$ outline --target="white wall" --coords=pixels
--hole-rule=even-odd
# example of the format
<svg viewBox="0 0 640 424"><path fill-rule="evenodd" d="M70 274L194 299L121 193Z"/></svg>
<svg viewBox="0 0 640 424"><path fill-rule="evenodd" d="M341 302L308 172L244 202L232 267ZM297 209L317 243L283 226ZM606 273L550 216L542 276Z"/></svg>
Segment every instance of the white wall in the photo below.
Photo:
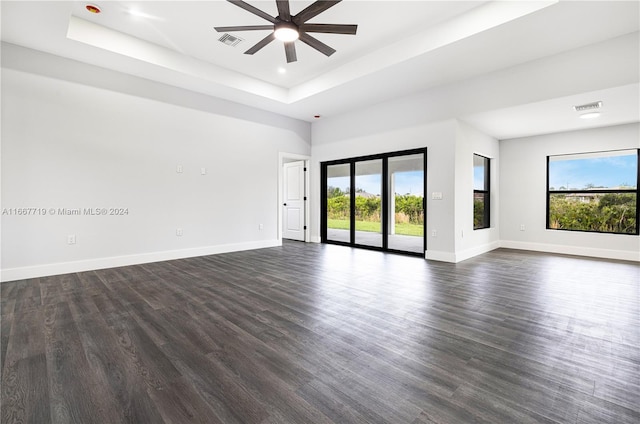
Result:
<svg viewBox="0 0 640 424"><path fill-rule="evenodd" d="M514 248L640 261L640 236L604 234L550 230L546 230L546 156L551 155L635 148L640 148L640 124L629 124L625 125L500 141L500 175L501 179L500 192L500 235L502 246ZM525 231L520 231L520 225L525 225Z"/></svg>
<svg viewBox="0 0 640 424"><path fill-rule="evenodd" d="M141 262L276 245L281 241L278 232L278 186L279 152L310 155L310 124L255 110L244 113L234 108L232 116L207 111L201 95L167 87L166 97L178 97L180 105L21 71L5 67L2 71L2 210L27 207L45 208L46 216L16 216L6 212L2 217L2 281ZM127 216L60 216L59 208L128 208ZM102 75L104 81L133 90L148 83L143 80L114 73ZM98 68L56 59L59 73L81 74ZM153 96L162 96L163 87L156 83ZM67 235L76 235L76 245L67 244ZM176 236L176 228L183 228L184 236ZM209 106L220 111L225 104ZM49 64L45 60L40 65L44 71ZM175 172L178 165L183 167L183 173ZM200 175L204 166L207 175Z"/></svg>
<svg viewBox="0 0 640 424"><path fill-rule="evenodd" d="M495 159L491 178L497 177L498 141L481 133L467 124L454 120L450 120L420 125L398 125L398 119L401 115L400 111L390 111L389 128L376 134L368 133L367 123L359 119L358 115L352 115L352 121L342 118L332 121L325 121L322 126L321 142L316 143L316 125L312 129L312 174L316 183L312 185L312 196L314 207L311 218L313 240L319 240L320 228L320 194L319 190L320 162L417 148L427 148L427 209L426 213L427 239L426 259L456 262L499 247L498 240L499 235L497 213L498 197L497 182L493 187L492 203L496 205L492 214L492 229L473 231L473 153L480 153ZM339 133L352 134L362 127L363 135L356 137L340 138ZM435 191L443 194L442 200L432 200L431 195ZM376 120L376 126L384 125L384 121ZM345 122L349 122L348 127L342 131Z"/></svg>
<svg viewBox="0 0 640 424"><path fill-rule="evenodd" d="M545 162L546 155L584 151L639 147L638 124L580 132L507 140L500 143L455 118L464 111L442 105L446 96L432 98L437 89L319 121L313 125L249 107L41 53L2 44L2 209L27 207L50 208L129 208L127 216L2 216L2 281L141 262L276 245L281 241L278 232L278 173L283 152L311 158L311 240L320 240L320 161L427 147L427 258L456 262L499 246L639 260L640 242L637 236L571 233L544 230ZM472 230L472 153L492 157L492 228L476 231ZM477 91L488 87L485 80L472 80L456 88L461 105ZM431 192L443 192L443 200L430 200ZM67 245L67 235L76 234L77 244ZM176 174L176 165L183 165L184 173ZM176 237L176 228L183 228L184 236ZM199 175L202 167L207 167L207 175ZM527 231L518 231L522 223Z"/></svg>
<svg viewBox="0 0 640 424"><path fill-rule="evenodd" d="M454 249L453 229L454 173L454 154L456 121L451 120L443 122L410 127L345 139L339 139L318 144L314 143L312 147L312 212L311 216L312 228L312 240L318 241L320 232L320 162L353 157L427 147L427 194L436 191L443 193L443 200L433 201L427 200L427 231L429 235L436 228L439 237L427 239L427 251L440 252L445 255L450 255ZM355 126L362 124L354 121ZM346 132L352 132L351 128Z"/></svg>
<svg viewBox="0 0 640 424"><path fill-rule="evenodd" d="M499 213L500 183L499 166L500 158L498 141L463 122L458 123L456 137L455 174L456 181L455 200L455 242L456 262L494 249L499 247ZM473 230L473 154L478 154L490 159L490 228Z"/></svg>

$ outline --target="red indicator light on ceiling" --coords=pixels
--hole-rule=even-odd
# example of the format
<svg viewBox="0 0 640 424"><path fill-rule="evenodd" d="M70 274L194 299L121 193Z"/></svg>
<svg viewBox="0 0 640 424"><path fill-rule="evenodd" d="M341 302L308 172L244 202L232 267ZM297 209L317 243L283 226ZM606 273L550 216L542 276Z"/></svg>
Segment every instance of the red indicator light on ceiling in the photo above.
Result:
<svg viewBox="0 0 640 424"><path fill-rule="evenodd" d="M101 13L101 11L99 7L94 5L88 4L86 6L86 10L90 12L91 13L97 14Z"/></svg>

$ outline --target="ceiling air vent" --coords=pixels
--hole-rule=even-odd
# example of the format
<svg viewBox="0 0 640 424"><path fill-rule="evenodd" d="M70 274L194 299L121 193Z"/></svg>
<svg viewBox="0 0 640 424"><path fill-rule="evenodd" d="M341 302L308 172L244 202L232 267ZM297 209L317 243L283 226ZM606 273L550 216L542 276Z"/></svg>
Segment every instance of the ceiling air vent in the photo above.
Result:
<svg viewBox="0 0 640 424"><path fill-rule="evenodd" d="M578 105L573 107L576 112L589 111L597 110L601 108L602 106L602 101L598 101L596 102L580 105Z"/></svg>
<svg viewBox="0 0 640 424"><path fill-rule="evenodd" d="M218 40L224 44L234 47L236 46L244 40L240 38L227 33L224 33Z"/></svg>

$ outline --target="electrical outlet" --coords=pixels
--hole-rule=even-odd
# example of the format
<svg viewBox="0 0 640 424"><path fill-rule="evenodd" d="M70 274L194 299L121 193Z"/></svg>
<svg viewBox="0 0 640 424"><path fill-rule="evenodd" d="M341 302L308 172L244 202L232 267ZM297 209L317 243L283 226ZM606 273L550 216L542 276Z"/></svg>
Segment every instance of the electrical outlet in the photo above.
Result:
<svg viewBox="0 0 640 424"><path fill-rule="evenodd" d="M264 228L264 227L262 223L258 225L258 228L261 232Z"/></svg>
<svg viewBox="0 0 640 424"><path fill-rule="evenodd" d="M432 230L432 237L437 237L437 230Z"/></svg>
<svg viewBox="0 0 640 424"><path fill-rule="evenodd" d="M520 231L525 231L525 226L526 225L522 224L520 226Z"/></svg>
<svg viewBox="0 0 640 424"><path fill-rule="evenodd" d="M177 165L176 168L176 173L183 173L183 166L181 165Z"/></svg>
<svg viewBox="0 0 640 424"><path fill-rule="evenodd" d="M67 238L67 243L70 245L76 244L76 235L68 235Z"/></svg>
<svg viewBox="0 0 640 424"><path fill-rule="evenodd" d="M207 171L205 167L202 167L201 170L201 175L206 175L207 173Z"/></svg>
<svg viewBox="0 0 640 424"><path fill-rule="evenodd" d="M179 228L177 229L176 230L176 236L183 236L183 229Z"/></svg>

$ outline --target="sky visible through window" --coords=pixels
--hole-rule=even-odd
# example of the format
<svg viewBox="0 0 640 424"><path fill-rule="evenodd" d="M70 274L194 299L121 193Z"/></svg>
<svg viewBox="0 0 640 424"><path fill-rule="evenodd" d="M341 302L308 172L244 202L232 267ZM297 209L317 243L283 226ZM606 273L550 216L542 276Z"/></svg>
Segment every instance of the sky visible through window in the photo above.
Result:
<svg viewBox="0 0 640 424"><path fill-rule="evenodd" d="M571 189L580 190L592 187L610 188L627 187L635 188L637 184L637 154L611 156L596 158L562 160L557 157L549 163L549 188L557 190L564 189ZM396 187L396 194L404 195L409 194L423 197L423 171L417 171L395 173ZM380 175L359 175L357 179L357 188L361 189L370 194L381 195ZM338 187L345 192L349 186L349 177L333 177L328 180L328 186ZM484 172L482 167L474 167L474 188L483 189Z"/></svg>
<svg viewBox="0 0 640 424"><path fill-rule="evenodd" d="M424 192L423 187L423 171L412 171L408 172L395 172L396 194L403 195L409 194L417 196L423 196ZM370 194L377 195L381 195L381 183L379 174L373 175L360 175L355 179L357 180L356 189L361 189ZM330 187L337 187L344 191L348 190L349 184L349 177L334 177L328 179L327 184Z"/></svg>
<svg viewBox="0 0 640 424"><path fill-rule="evenodd" d="M474 190L485 190L485 173L484 166L474 166Z"/></svg>
<svg viewBox="0 0 640 424"><path fill-rule="evenodd" d="M635 188L637 184L637 154L630 155L564 160L551 159L549 163L549 190L579 190L591 188L613 188L626 187Z"/></svg>

